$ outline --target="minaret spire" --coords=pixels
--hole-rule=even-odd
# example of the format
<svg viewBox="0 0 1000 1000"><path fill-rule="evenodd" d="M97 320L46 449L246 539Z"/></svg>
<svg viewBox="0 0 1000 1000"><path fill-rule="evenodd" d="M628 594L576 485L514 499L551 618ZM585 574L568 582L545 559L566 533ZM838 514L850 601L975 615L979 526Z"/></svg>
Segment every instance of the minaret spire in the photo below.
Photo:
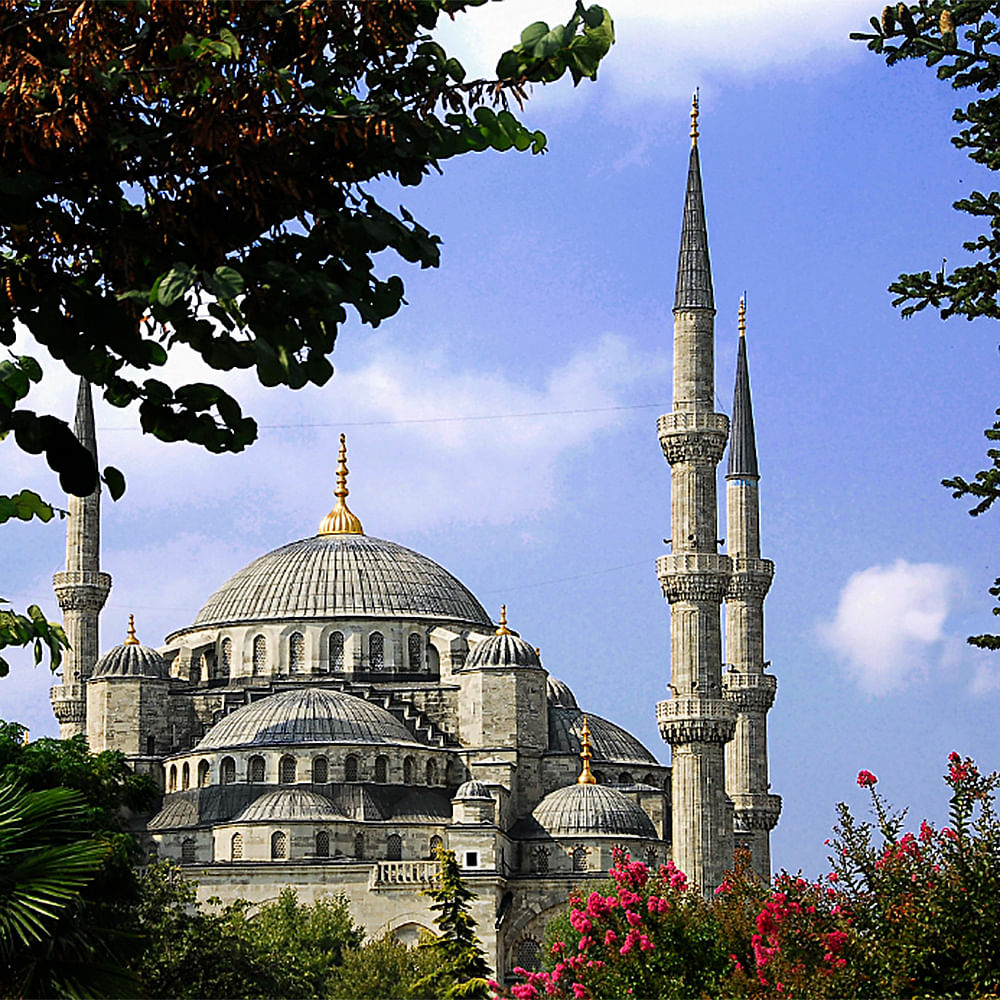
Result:
<svg viewBox="0 0 1000 1000"><path fill-rule="evenodd" d="M747 356L746 335L746 304L744 295L740 302L739 321L739 343L737 357L736 377L732 415L732 427L727 476L759 476L758 468Z"/></svg>
<svg viewBox="0 0 1000 1000"><path fill-rule="evenodd" d="M703 196L698 143L698 93L693 97L691 134L692 142L689 165L677 275L674 310L683 309L714 309L714 301Z"/></svg>
<svg viewBox="0 0 1000 1000"><path fill-rule="evenodd" d="M100 482L88 497L69 496L68 504L66 570L54 575L54 588L64 616L64 625L69 645L63 660L63 683L50 689L53 708L60 723L61 737L66 738L86 731L86 699L84 685L97 659L99 648L98 621L111 586L111 576L100 571ZM97 460L96 434L90 384L81 377L78 390L74 426L75 435Z"/></svg>

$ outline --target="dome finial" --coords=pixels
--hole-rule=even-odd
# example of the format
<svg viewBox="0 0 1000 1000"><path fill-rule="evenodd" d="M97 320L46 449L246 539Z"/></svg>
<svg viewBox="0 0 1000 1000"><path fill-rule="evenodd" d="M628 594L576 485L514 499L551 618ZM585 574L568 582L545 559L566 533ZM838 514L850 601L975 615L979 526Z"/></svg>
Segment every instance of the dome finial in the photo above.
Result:
<svg viewBox="0 0 1000 1000"><path fill-rule="evenodd" d="M590 763L593 756L590 741L590 734L587 716L584 714L581 735L581 742L582 748L580 754L582 762L582 769L578 779L578 784L583 785L594 784L598 783L591 770Z"/></svg>
<svg viewBox="0 0 1000 1000"><path fill-rule="evenodd" d="M498 627L495 632L496 635L511 635L512 633L509 629L506 614L506 605L502 603Z"/></svg>
<svg viewBox="0 0 1000 1000"><path fill-rule="evenodd" d="M346 437L342 432L340 439L337 472L337 487L334 492L337 501L334 507L321 523L318 531L318 535L343 534L364 534L360 520L350 511L345 502L349 492L347 485L348 468L346 461Z"/></svg>
<svg viewBox="0 0 1000 1000"><path fill-rule="evenodd" d="M698 143L699 131L698 127L699 109L699 98L700 88L696 88L692 98L691 121L691 128L690 135L692 142L692 147L696 147Z"/></svg>
<svg viewBox="0 0 1000 1000"><path fill-rule="evenodd" d="M124 642L124 645L139 645L140 643L136 636L134 620L134 616L131 612L129 616L127 632L127 637Z"/></svg>
<svg viewBox="0 0 1000 1000"><path fill-rule="evenodd" d="M746 331L746 293L745 290L740 300L738 322L739 334L740 338L745 337Z"/></svg>

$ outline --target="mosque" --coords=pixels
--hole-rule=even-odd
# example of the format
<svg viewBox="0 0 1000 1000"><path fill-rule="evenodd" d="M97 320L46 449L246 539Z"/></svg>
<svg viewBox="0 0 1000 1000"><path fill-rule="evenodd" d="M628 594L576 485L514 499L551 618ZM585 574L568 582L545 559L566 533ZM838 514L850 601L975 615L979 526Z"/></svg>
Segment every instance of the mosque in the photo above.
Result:
<svg viewBox="0 0 1000 1000"><path fill-rule="evenodd" d="M545 924L564 905L572 887L605 877L616 847L655 866L671 858L706 892L718 885L737 845L749 848L756 870L770 876L769 838L782 804L769 790L765 720L777 686L763 658L763 604L774 566L760 555L757 463L742 305L732 421L714 410L714 302L702 192L695 104L674 310L673 410L659 418L658 437L672 474L670 552L657 560L657 574L671 614L670 697L655 705L660 732L672 749L672 767L664 767L631 733L579 706L569 687L546 672L536 648L512 628L502 608L497 624L463 583L434 561L396 542L369 536L348 504L346 445L341 435L335 505L314 534L262 555L216 589L191 624L173 631L158 650L139 643L131 618L126 641L99 656L98 619L112 582L99 566L100 494L69 500L66 570L53 579L70 645L51 698L63 737L85 732L92 750L116 749L159 783L163 800L142 831L148 850L177 862L199 883L199 896L264 901L291 885L305 902L336 892L346 894L355 917L373 934L389 931L408 942L433 925L424 890L436 877L436 847L453 849L476 899L472 909L490 963L501 976L517 965L536 968ZM80 383L75 433L97 455L90 386ZM728 444L726 553L718 536L716 472Z"/></svg>

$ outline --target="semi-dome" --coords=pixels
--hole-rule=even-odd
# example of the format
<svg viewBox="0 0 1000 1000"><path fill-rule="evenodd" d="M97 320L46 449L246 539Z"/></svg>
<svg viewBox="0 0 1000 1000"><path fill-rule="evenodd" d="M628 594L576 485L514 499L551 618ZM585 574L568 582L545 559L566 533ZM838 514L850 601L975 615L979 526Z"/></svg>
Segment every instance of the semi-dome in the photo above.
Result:
<svg viewBox="0 0 1000 1000"><path fill-rule="evenodd" d="M358 534L329 534L298 540L263 555L233 575L210 598L197 615L193 627L218 626L249 622L309 618L362 617L431 619L477 626L490 626L490 618L471 592L449 572L427 557L394 542Z"/></svg>
<svg viewBox="0 0 1000 1000"><path fill-rule="evenodd" d="M134 616L130 614L127 637L124 643L113 648L97 660L91 673L91 679L110 676L154 678L166 678L169 672L166 662L156 650L141 644L136 637Z"/></svg>
<svg viewBox="0 0 1000 1000"><path fill-rule="evenodd" d="M387 710L357 697L338 691L306 687L275 694L237 709L215 724L205 735L194 750L202 751L254 746L345 743L349 744L420 745L401 722Z"/></svg>
<svg viewBox="0 0 1000 1000"><path fill-rule="evenodd" d="M264 793L242 810L231 822L236 823L322 822L345 820L347 816L335 806L331 800L313 790L288 787L275 789Z"/></svg>
<svg viewBox="0 0 1000 1000"><path fill-rule="evenodd" d="M531 815L532 826L536 834L542 833L552 837L569 837L593 835L608 835L638 837L657 839L657 834L651 819L637 804L615 789L600 785L579 783L554 790L536 806Z"/></svg>
<svg viewBox="0 0 1000 1000"><path fill-rule="evenodd" d="M550 703L548 710L549 724L549 752L578 755L582 748L581 738L585 718L589 720L591 745L594 761L606 762L660 765L652 753L634 736L615 724L596 715L586 714L577 708L561 707Z"/></svg>
<svg viewBox="0 0 1000 1000"><path fill-rule="evenodd" d="M567 684L550 675L547 679L547 702L551 706L578 710L578 704L574 694Z"/></svg>

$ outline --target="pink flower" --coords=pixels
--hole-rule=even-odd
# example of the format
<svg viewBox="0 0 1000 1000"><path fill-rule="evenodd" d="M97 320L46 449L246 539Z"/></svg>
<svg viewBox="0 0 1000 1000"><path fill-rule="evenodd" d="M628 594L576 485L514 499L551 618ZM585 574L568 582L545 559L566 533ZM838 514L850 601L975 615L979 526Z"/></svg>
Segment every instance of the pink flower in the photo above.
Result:
<svg viewBox="0 0 1000 1000"><path fill-rule="evenodd" d="M618 936L614 930L608 929L605 935L604 942L605 946L610 946L618 940Z"/></svg>
<svg viewBox="0 0 1000 1000"><path fill-rule="evenodd" d="M641 924L642 920L641 916L637 913L629 910L627 910L625 914L627 922L633 927Z"/></svg>
<svg viewBox="0 0 1000 1000"><path fill-rule="evenodd" d="M877 782L877 777L869 771L865 770L861 770L858 774L857 779L857 784L861 787L873 787Z"/></svg>
<svg viewBox="0 0 1000 1000"><path fill-rule="evenodd" d="M531 984L526 983L524 984L516 984L511 987L512 996L517 1000L535 1000L539 995L537 989Z"/></svg>
<svg viewBox="0 0 1000 1000"><path fill-rule="evenodd" d="M584 1000L588 994L586 988L581 984L575 981L572 985L573 993L575 1000Z"/></svg>

